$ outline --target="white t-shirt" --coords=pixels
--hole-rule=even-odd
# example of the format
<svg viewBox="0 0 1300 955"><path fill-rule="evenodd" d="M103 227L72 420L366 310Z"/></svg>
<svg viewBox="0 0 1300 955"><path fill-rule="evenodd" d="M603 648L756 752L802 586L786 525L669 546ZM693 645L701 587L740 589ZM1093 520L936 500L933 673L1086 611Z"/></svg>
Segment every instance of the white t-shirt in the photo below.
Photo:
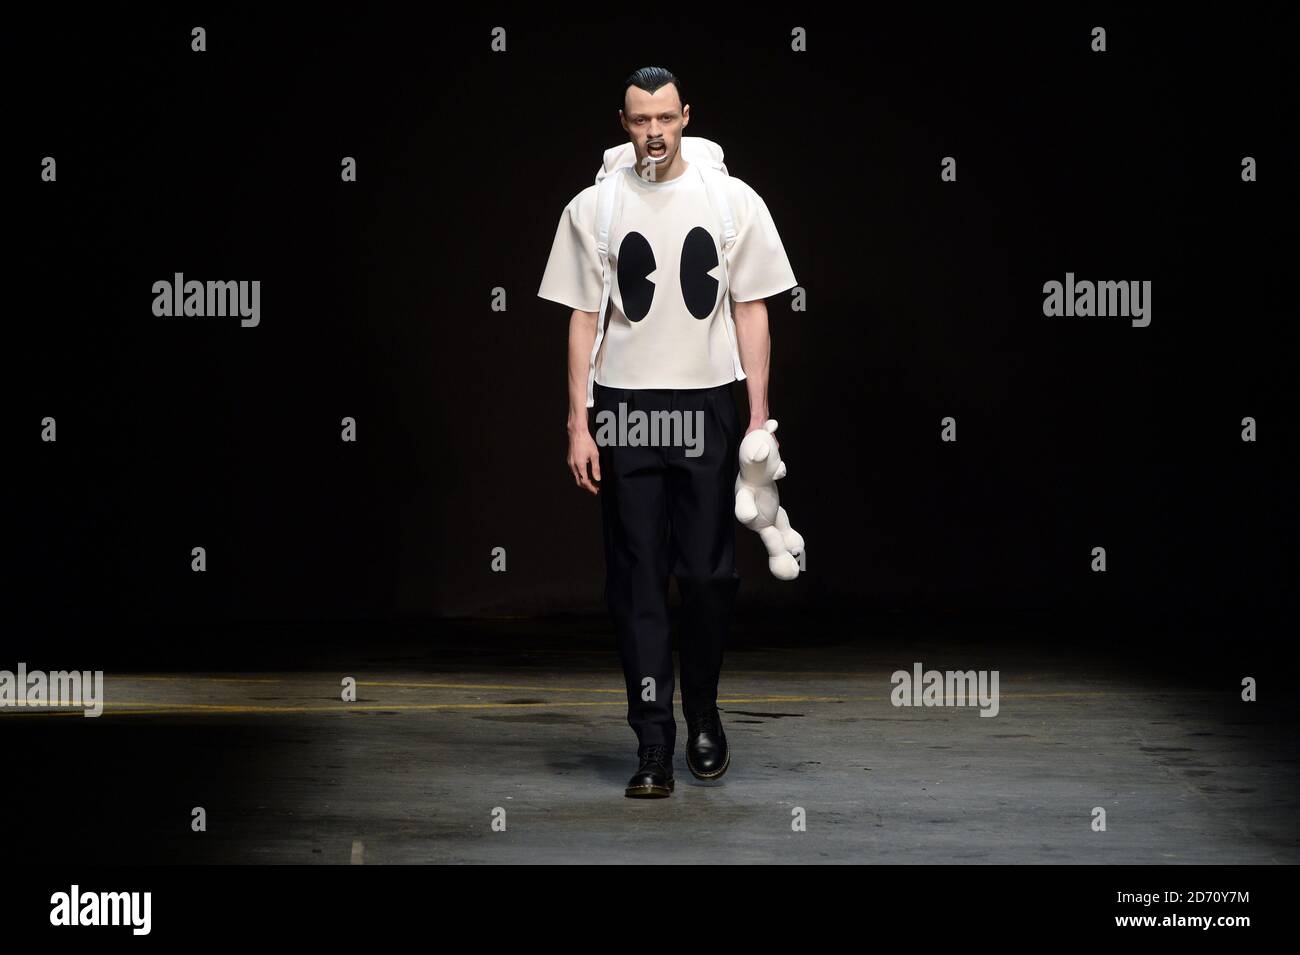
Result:
<svg viewBox="0 0 1300 955"><path fill-rule="evenodd" d="M710 204L704 180L693 162L679 177L661 182L646 182L628 165L610 174L624 176L609 238L611 286L607 325L595 364L595 381L605 386L628 389L713 387L736 380L736 352L724 318L724 279L721 267L722 220ZM762 299L793 287L797 284L773 220L763 200L749 185L734 177L722 176L738 234L726 258L731 297L738 302ZM598 312L604 285L595 234L598 186L593 184L577 194L562 213L538 296L582 311Z"/></svg>

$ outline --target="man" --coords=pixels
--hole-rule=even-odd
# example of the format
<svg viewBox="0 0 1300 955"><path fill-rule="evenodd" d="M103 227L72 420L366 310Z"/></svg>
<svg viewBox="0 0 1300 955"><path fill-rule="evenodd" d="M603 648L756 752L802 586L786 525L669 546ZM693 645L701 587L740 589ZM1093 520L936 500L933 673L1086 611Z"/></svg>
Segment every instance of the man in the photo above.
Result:
<svg viewBox="0 0 1300 955"><path fill-rule="evenodd" d="M691 116L676 76L663 68L640 68L625 81L620 122L634 146L636 163L610 173L624 177L607 242L610 275L608 319L597 350L597 322L604 289L597 239L597 185L588 186L570 202L561 217L538 296L572 307L568 344L568 465L577 486L601 497L606 571L605 597L613 619L628 695L628 722L638 738L638 768L624 791L630 797L667 797L672 791L676 728L673 713L674 678L668 607L668 575L675 575L682 600L680 652L683 711L688 728L687 767L699 779L718 779L729 768L729 752L716 705L720 672L739 577L734 566L734 490L739 440L769 419L767 395L770 343L764 298L797 285L778 234L764 201L744 181L720 174L737 234L723 261L723 223L710 198L703 172L681 155L681 139ZM704 428L699 446L593 439L586 408L595 408L596 421L669 413ZM730 385L745 379L751 413L743 433ZM726 320L727 295L735 299L734 325Z"/></svg>

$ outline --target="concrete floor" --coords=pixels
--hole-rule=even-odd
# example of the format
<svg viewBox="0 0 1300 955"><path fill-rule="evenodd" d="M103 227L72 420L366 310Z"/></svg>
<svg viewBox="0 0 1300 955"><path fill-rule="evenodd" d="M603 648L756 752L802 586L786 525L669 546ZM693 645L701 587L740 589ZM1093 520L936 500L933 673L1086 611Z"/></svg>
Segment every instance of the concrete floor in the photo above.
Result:
<svg viewBox="0 0 1300 955"><path fill-rule="evenodd" d="M621 679L611 647L554 636L369 652L364 664L245 673L106 673L107 707L99 719L51 711L0 709L0 747L23 756L3 796L4 819L22 821L10 849L101 862L399 863L558 862L673 863L731 862L1020 863L1300 863L1300 775L1296 747L1297 698L1243 704L1232 673L1196 681L1098 663L1090 650L1045 652L988 644L964 650L941 638L881 646L745 646L729 651L720 702L733 756L730 772L718 783L700 784L685 770L680 717L676 793L667 800L626 800L621 789L636 765ZM890 704L890 673L915 661L936 669L998 668L1002 703L997 718L981 718L974 708L896 708ZM358 679L358 702L339 700L342 677ZM189 831L194 806L207 809L207 832ZM1107 832L1091 831L1093 807L1106 809ZM791 831L794 808L806 811L806 832ZM505 832L491 828L498 811L505 811Z"/></svg>

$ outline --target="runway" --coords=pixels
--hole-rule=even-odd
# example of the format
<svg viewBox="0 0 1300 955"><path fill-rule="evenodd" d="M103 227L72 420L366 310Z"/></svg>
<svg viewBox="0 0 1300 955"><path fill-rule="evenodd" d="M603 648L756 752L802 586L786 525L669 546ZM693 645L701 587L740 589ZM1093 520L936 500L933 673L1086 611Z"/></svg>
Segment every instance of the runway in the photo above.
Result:
<svg viewBox="0 0 1300 955"><path fill-rule="evenodd" d="M991 643L962 648L942 636L798 646L751 642L728 652L719 701L732 750L732 768L720 783L700 784L685 768L680 710L675 794L666 800L628 800L621 790L636 763L621 677L609 636L537 631L525 621L498 624L492 640L470 635L350 651L345 645L307 669L106 672L104 712L98 719L48 707L0 710L0 740L13 768L3 791L15 849L44 859L106 863L676 863L1300 863L1295 697L1245 704L1233 679L1214 673L1192 682L1147 668L1119 668L1081 650L1043 650ZM998 715L981 718L977 706L898 707L891 702L891 673L915 661L934 668L994 668L1000 673ZM206 832L190 829L195 806L206 812ZM356 702L340 699L346 677L356 679ZM1105 810L1105 831L1095 831L1096 809Z"/></svg>

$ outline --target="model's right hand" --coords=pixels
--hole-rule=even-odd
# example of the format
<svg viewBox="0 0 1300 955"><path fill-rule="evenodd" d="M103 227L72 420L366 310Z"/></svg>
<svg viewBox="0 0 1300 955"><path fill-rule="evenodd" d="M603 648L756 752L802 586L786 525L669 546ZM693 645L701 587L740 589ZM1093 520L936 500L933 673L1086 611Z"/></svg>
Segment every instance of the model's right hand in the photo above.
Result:
<svg viewBox="0 0 1300 955"><path fill-rule="evenodd" d="M598 483L601 479L598 448L584 422L584 426L570 431L567 463L577 485L593 494L599 494ZM589 464L594 482L587 472Z"/></svg>

